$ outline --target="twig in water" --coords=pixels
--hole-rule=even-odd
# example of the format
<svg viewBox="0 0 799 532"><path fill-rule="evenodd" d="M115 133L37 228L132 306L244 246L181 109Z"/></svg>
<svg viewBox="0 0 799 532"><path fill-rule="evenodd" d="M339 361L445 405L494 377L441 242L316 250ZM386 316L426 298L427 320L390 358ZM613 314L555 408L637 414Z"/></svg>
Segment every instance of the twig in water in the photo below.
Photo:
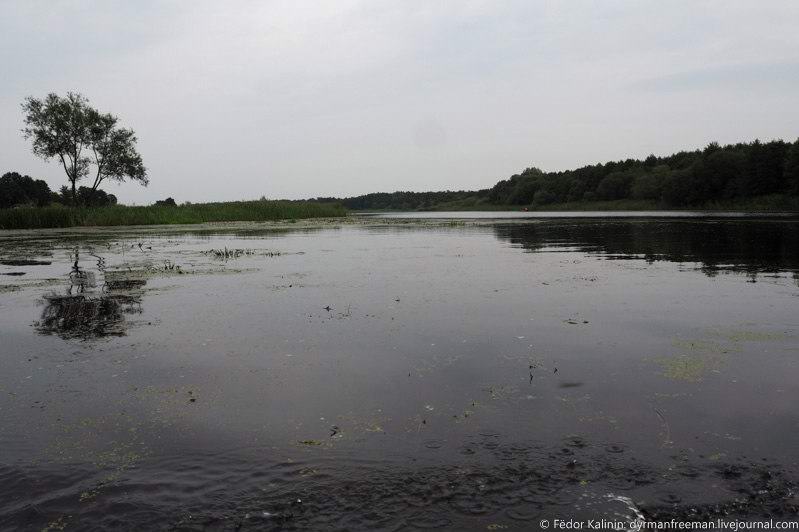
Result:
<svg viewBox="0 0 799 532"><path fill-rule="evenodd" d="M665 431L665 437L662 443L662 447L669 446L672 442L670 436L670 429L669 425L664 416L658 409L653 407L653 409L660 419L662 423L663 427Z"/></svg>

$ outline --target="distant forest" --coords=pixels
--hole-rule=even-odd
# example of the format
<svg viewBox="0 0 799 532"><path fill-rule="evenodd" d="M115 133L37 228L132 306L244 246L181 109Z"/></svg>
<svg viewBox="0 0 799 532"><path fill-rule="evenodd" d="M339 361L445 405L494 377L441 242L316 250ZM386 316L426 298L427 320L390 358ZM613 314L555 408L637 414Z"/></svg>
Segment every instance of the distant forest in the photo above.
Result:
<svg viewBox="0 0 799 532"><path fill-rule="evenodd" d="M663 157L652 155L643 160L634 159L596 164L562 172L544 172L536 168L530 168L499 182L491 188L477 191L412 192L374 193L348 198L317 198L313 201L336 201L353 210L422 210L446 207L539 206L621 200L637 200L665 207L698 207L716 202L727 202L774 195L799 197L799 139L794 144L780 140L764 142L756 141L722 146L714 142L702 150L684 151Z"/></svg>
<svg viewBox="0 0 799 532"><path fill-rule="evenodd" d="M67 186L62 186L59 192L52 192L45 181L15 172L6 172L0 179L0 208L8 208L18 206L35 206L42 207L53 204L72 205L72 200L71 192ZM80 205L101 206L114 205L118 202L115 196L98 189L92 194L92 190L88 187L81 186L75 192Z"/></svg>

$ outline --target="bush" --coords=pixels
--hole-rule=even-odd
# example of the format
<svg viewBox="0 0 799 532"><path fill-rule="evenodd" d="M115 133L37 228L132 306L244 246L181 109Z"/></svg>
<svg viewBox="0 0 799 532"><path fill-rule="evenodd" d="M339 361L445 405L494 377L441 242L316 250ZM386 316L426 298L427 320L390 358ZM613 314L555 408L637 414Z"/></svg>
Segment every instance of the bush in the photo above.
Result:
<svg viewBox="0 0 799 532"><path fill-rule="evenodd" d="M634 177L629 172L613 172L601 180L598 185L596 190L596 194L598 198L606 200L615 200L629 197L630 188Z"/></svg>
<svg viewBox="0 0 799 532"><path fill-rule="evenodd" d="M664 181L663 186L662 199L665 204L672 206L683 206L688 204L688 199L691 193L691 187L690 170L684 170L675 172L668 176Z"/></svg>
<svg viewBox="0 0 799 532"><path fill-rule="evenodd" d="M42 180L35 180L29 176L23 176L16 172L9 172L0 177L0 208L7 208L19 205L30 205L43 206L49 204L52 199L52 194L46 182Z"/></svg>
<svg viewBox="0 0 799 532"><path fill-rule="evenodd" d="M544 205L554 203L557 199L554 193L547 190L540 190L534 194L534 203L540 205Z"/></svg>
<svg viewBox="0 0 799 532"><path fill-rule="evenodd" d="M659 180L658 176L651 174L646 174L637 177L633 182L631 188L631 197L634 199L643 199L656 200L661 198L661 180Z"/></svg>
<svg viewBox="0 0 799 532"><path fill-rule="evenodd" d="M106 193L106 192L100 189L95 190L93 194L89 187L79 187L77 191L78 201L80 205L88 207L99 207L115 205L117 204L117 199L115 195Z"/></svg>

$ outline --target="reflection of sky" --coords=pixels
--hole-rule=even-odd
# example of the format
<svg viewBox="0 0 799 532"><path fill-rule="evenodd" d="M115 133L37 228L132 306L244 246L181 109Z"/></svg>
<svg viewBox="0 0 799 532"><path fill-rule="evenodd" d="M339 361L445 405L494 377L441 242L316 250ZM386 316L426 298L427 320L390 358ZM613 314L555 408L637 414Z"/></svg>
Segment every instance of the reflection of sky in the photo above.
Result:
<svg viewBox="0 0 799 532"><path fill-rule="evenodd" d="M430 486L473 486L477 502L502 496L498 507L508 506L528 479L539 494L545 478L566 479L575 490L551 490L560 510L585 504L586 489L602 494L620 489L633 500L649 500L651 493L680 493L686 507L696 508L710 482L722 488L707 493L712 502L741 499L724 484L758 488L744 472L750 463L776 468L768 489L792 468L799 436L796 430L795 289L783 280L750 284L740 275L708 277L678 256L726 252L736 265L754 261L753 244L765 255L784 248L787 264L796 264L796 231L784 221L560 221L528 223L353 226L315 232L249 233L245 241L225 233L147 239L144 253L117 239L93 249L105 264L119 264L120 256L149 257L154 266L163 258L201 266L202 258L222 271L150 278L146 285L109 284L97 261L81 252L81 264L95 273L94 295L132 288L147 290L146 301L124 336L88 342L36 334L29 324L42 310L33 302L42 292L66 290L66 282L1 294L4 370L0 374L1 440L14 490L22 484L42 509L96 515L141 519L142 511L164 512L157 523L173 522L191 504L217 515L236 504L236 489L246 488L246 501L273 510L263 499L276 493L285 501L288 482L329 482L302 492L304 515L339 515L311 507L312 496L375 511L358 490L352 500L353 476L378 479L375 499L391 517L409 507L403 491L410 481L422 483L419 508L430 509ZM141 456L108 488L97 482L109 474L90 453L120 454ZM249 254L225 263L208 258L200 252L223 247L281 251L280 256ZM55 243L50 256L63 273L71 270L75 241ZM612 260L611 250L664 255L660 261ZM7 494L10 519L33 519L16 494ZM80 501L81 492L102 485L97 504L110 501L116 513ZM152 485L172 478L159 493L172 492L156 505ZM52 461L52 450L76 450L75 459ZM730 464L744 476L720 477L718 471ZM275 462L303 468L289 477ZM145 511L122 501L144 500ZM439 465L452 475L430 476ZM761 230L777 239L762 243ZM440 497L449 513L453 498ZM651 471L642 477L627 466ZM304 477L310 467L324 473Z"/></svg>
<svg viewBox="0 0 799 532"><path fill-rule="evenodd" d="M79 90L102 109L114 112L139 133L141 150L152 175L151 187L111 187L125 202L144 202L173 195L178 201L355 194L375 191L483 188L530 165L556 170L599 161L696 148L712 140L723 142L795 137L799 108L792 104L797 80L799 40L795 28L799 7L796 2L569 2L378 3L356 0L324 4L200 1L184 4L108 2L84 6L38 1L4 3L0 28L0 64L5 75L0 91L0 114L12 120L0 133L0 146L7 168L47 179L56 189L64 180L59 167L36 160L19 134L19 104L25 96Z"/></svg>

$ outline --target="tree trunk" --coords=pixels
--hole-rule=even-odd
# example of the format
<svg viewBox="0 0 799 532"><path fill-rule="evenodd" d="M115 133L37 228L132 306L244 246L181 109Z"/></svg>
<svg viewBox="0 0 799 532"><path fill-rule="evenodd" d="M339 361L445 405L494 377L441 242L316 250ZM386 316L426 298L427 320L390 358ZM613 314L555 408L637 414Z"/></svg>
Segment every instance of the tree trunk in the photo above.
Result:
<svg viewBox="0 0 799 532"><path fill-rule="evenodd" d="M77 202L76 185L75 180L71 180L72 190L71 188L72 196L72 206L75 207L77 206Z"/></svg>
<svg viewBox="0 0 799 532"><path fill-rule="evenodd" d="M91 202L102 180L101 178L100 180L96 180L93 186L90 191L86 200L87 206L91 205Z"/></svg>

